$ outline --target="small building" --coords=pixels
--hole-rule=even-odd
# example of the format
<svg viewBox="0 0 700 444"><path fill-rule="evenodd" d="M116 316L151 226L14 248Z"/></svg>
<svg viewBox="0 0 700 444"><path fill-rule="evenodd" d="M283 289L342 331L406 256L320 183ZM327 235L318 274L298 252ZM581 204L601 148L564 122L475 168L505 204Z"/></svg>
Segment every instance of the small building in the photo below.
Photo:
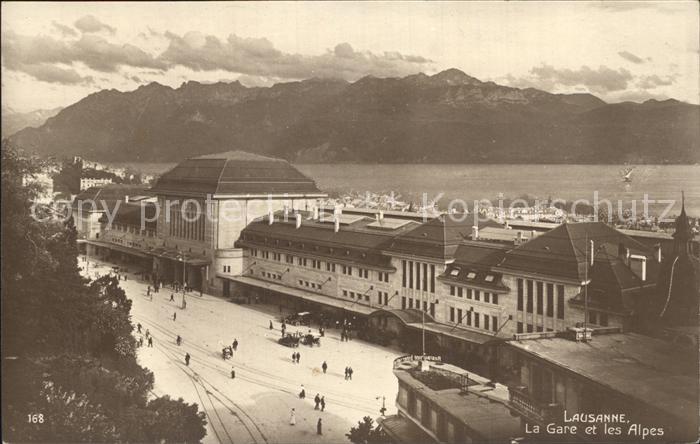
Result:
<svg viewBox="0 0 700 444"><path fill-rule="evenodd" d="M510 411L508 391L506 387L455 366L441 362L437 357L409 355L395 359L393 371L398 380L399 390L396 403L399 414L379 420L382 428L394 443L417 443L509 443L522 436L520 418Z"/></svg>

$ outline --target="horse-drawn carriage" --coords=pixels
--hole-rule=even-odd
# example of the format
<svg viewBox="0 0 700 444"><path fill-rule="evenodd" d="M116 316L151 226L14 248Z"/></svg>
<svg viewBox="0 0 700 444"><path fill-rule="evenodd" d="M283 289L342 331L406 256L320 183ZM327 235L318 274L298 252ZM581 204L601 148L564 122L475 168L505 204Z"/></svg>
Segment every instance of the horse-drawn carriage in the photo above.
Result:
<svg viewBox="0 0 700 444"><path fill-rule="evenodd" d="M301 337L301 343L308 346L315 346L313 345L319 346L321 345L320 338L319 336L315 336L311 334L307 334Z"/></svg>
<svg viewBox="0 0 700 444"><path fill-rule="evenodd" d="M278 340L278 343L284 346L291 347L298 347L299 345L300 339L300 335L296 334L287 333L286 335Z"/></svg>

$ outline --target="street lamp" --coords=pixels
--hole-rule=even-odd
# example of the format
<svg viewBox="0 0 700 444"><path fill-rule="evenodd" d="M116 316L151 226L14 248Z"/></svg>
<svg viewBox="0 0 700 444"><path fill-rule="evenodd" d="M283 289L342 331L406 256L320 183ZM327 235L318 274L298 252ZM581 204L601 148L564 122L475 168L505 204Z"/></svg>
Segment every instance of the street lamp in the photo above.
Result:
<svg viewBox="0 0 700 444"><path fill-rule="evenodd" d="M384 417L387 409L386 410L385 403L385 396L376 396L376 400L382 399L382 406L380 410L380 413L382 417Z"/></svg>

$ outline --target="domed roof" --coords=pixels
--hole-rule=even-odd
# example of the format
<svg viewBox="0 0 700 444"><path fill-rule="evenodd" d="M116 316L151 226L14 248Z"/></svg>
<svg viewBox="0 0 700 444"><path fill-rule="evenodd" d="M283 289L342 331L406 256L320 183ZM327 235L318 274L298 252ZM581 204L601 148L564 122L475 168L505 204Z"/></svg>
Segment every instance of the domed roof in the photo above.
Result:
<svg viewBox="0 0 700 444"><path fill-rule="evenodd" d="M184 196L229 195L290 194L306 194L317 195L322 194L313 180L304 175L285 160L264 156L242 151L229 151L190 158L182 162L159 178L151 190L157 194Z"/></svg>

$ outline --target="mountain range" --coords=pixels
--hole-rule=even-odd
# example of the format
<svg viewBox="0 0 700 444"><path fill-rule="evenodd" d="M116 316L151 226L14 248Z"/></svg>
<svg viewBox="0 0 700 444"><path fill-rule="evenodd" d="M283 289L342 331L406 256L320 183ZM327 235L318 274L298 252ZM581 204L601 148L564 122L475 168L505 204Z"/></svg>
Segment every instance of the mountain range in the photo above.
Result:
<svg viewBox="0 0 700 444"><path fill-rule="evenodd" d="M20 112L16 111L11 108L3 106L1 113L2 126L1 129L3 138L9 136L26 127L37 127L43 125L48 118L55 116L64 108L60 107L46 110L42 109L28 112Z"/></svg>
<svg viewBox="0 0 700 444"><path fill-rule="evenodd" d="M532 88L521 89L483 82L454 68L432 75L418 74L400 78L365 77L351 83L341 80L316 78L264 87L246 87L239 82L206 84L190 81L175 89L154 82L129 92L103 89L65 108L37 128L26 128L10 136L11 141L24 149L46 155L65 156L79 155L92 160L114 161L171 162L198 155L230 150L241 150L282 157L293 162L448 163L700 163L700 106L672 100L609 104L592 94L554 94Z"/></svg>

